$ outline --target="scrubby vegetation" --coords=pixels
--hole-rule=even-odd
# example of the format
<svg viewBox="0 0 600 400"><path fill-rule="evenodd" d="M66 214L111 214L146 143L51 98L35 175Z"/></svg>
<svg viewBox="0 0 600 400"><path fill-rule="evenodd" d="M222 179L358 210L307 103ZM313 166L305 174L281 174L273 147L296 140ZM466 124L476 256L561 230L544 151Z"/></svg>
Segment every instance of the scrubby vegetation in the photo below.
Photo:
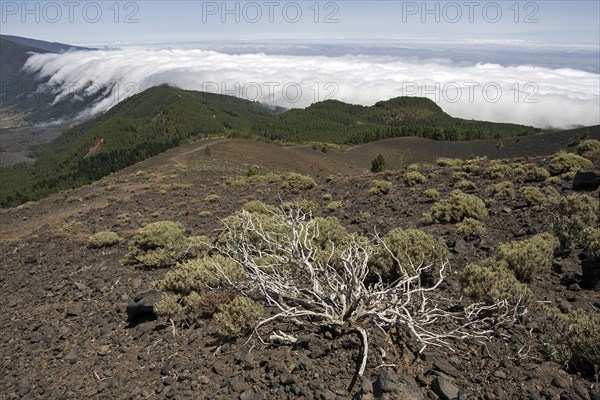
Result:
<svg viewBox="0 0 600 400"><path fill-rule="evenodd" d="M415 185L424 183L428 180L427 179L424 175L417 171L412 171L405 174L403 180L404 178L404 183L409 186L415 186Z"/></svg>
<svg viewBox="0 0 600 400"><path fill-rule="evenodd" d="M575 371L583 372L597 377L600 372L600 314L587 312L579 309L565 315L556 309L551 309L550 314L556 327L556 332L549 347L551 354L556 361Z"/></svg>
<svg viewBox="0 0 600 400"><path fill-rule="evenodd" d="M443 240L439 238L435 238L422 230L416 229L409 229L405 230L397 228L388 232L384 237L381 245L373 258L373 272L379 275L386 281L393 281L400 278L403 270L414 271L419 267L423 267L427 266L427 272L431 275L436 272L448 255L448 250Z"/></svg>
<svg viewBox="0 0 600 400"><path fill-rule="evenodd" d="M548 210L552 217L552 224L554 233L559 240L561 248L565 251L571 251L576 247L581 246L585 238L582 233L588 228L592 227L597 227L599 220L599 201L587 195L570 194L569 196L563 197L548 205Z"/></svg>
<svg viewBox="0 0 600 400"><path fill-rule="evenodd" d="M185 250L187 241L184 232L184 228L181 223L169 221L159 221L147 225L136 231L129 244L129 250L123 261L126 264L140 264L149 267L165 267L173 265L179 260Z"/></svg>
<svg viewBox="0 0 600 400"><path fill-rule="evenodd" d="M484 202L476 196L465 193L459 190L455 190L450 193L450 197L440 201L432 206L428 213L424 213L424 221L430 223L438 222L442 223L457 222L461 222L464 218L469 217L477 220L481 220L489 216Z"/></svg>
<svg viewBox="0 0 600 400"><path fill-rule="evenodd" d="M514 198L515 196L514 184L509 181L504 181L488 186L487 191L491 195L503 198Z"/></svg>
<svg viewBox="0 0 600 400"><path fill-rule="evenodd" d="M522 194L526 201L529 206L534 206L539 209L542 209L556 202L560 196L560 194L553 187L549 186L543 188L543 189L533 186L523 186L521 189Z"/></svg>
<svg viewBox="0 0 600 400"><path fill-rule="evenodd" d="M89 237L89 243L90 247L99 248L112 246L118 243L122 240L120 236L116 233L111 231L102 231L104 232L99 232Z"/></svg>
<svg viewBox="0 0 600 400"><path fill-rule="evenodd" d="M571 172L575 172L579 170L584 168L588 168L592 164L590 160L573 153L569 153L562 151L557 154L550 162L549 167L553 175L558 175Z"/></svg>
<svg viewBox="0 0 600 400"><path fill-rule="evenodd" d="M596 140L586 140L577 146L577 154L592 161L596 161L600 160L600 141Z"/></svg>
<svg viewBox="0 0 600 400"><path fill-rule="evenodd" d="M250 331L255 328L264 312L263 306L259 303L249 298L242 296L237 296L230 302L219 307L219 312L214 315L214 319L220 328L220 333L225 336L237 336Z"/></svg>
<svg viewBox="0 0 600 400"><path fill-rule="evenodd" d="M374 195L382 195L388 194L391 190L393 186L391 182L387 181L377 180L373 180L372 182L373 186L369 189L369 194Z"/></svg>
<svg viewBox="0 0 600 400"><path fill-rule="evenodd" d="M424 191L423 194L429 201L434 202L438 201L441 197L440 192L435 189L431 188Z"/></svg>
<svg viewBox="0 0 600 400"><path fill-rule="evenodd" d="M312 188L316 186L316 184L313 178L309 176L296 173L289 173L286 177L284 182L282 188L288 189L292 189L307 190Z"/></svg>
<svg viewBox="0 0 600 400"><path fill-rule="evenodd" d="M548 233L543 233L534 236L530 239L506 243L499 246L498 251L498 259L506 261L508 268L514 272L518 280L525 281L530 281L533 275L538 272L551 266L553 258L554 252L559 246L559 242L557 238Z"/></svg>
<svg viewBox="0 0 600 400"><path fill-rule="evenodd" d="M512 271L510 270L506 261L491 258L481 261L480 263L468 265L461 274L460 278L464 293L475 300L491 303L501 300L506 300L513 304L524 306L528 304L534 299L534 295L527 285L518 281Z"/></svg>
<svg viewBox="0 0 600 400"><path fill-rule="evenodd" d="M456 224L456 232L461 235L467 240L472 240L476 238L480 238L486 233L486 229L484 225L479 221L473 218L467 217L462 221Z"/></svg>

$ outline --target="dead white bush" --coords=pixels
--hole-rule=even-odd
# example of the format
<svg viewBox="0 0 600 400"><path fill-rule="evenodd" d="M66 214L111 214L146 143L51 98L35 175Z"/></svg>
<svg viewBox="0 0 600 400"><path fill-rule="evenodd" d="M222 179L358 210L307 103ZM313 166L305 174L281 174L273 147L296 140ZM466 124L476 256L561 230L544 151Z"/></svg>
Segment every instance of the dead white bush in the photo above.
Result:
<svg viewBox="0 0 600 400"><path fill-rule="evenodd" d="M314 325L347 328L360 334L363 347L363 356L358 375L363 375L367 363L368 349L367 327L371 325L383 327L401 324L423 345L421 352L427 345L450 346L449 339L464 338L489 338L499 324L512 324L517 316L517 308L506 301L500 301L494 304L475 304L459 307L448 299L441 298L439 288L449 267L446 258L437 265L402 265L376 233L372 240L350 234L340 249L329 237L328 256L323 258L323 246L319 246L319 224L311 215L297 208L268 211L269 218L242 210L237 218L224 221L224 236L218 250L239 264L245 270L246 278L236 284L240 291L261 295L267 304L278 309L274 316L261 320L256 329L279 319L304 319ZM369 273L369 262L376 246L382 246L400 267L399 278L393 282L385 282L379 277ZM427 287L421 284L421 275L428 270L436 271L435 283ZM292 342L296 339L287 332L272 333L272 338Z"/></svg>

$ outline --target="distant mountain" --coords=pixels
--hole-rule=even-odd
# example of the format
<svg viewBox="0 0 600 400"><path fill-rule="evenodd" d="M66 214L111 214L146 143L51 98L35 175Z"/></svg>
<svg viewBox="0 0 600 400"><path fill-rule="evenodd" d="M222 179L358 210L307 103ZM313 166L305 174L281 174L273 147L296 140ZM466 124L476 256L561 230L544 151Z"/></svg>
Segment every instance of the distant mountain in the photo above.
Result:
<svg viewBox="0 0 600 400"><path fill-rule="evenodd" d="M82 47L65 44L54 42L50 42L22 37L9 35L0 35L0 38L18 44L31 48L41 50L45 52L54 53L58 54L70 51L76 51L93 50L92 48Z"/></svg>
<svg viewBox="0 0 600 400"><path fill-rule="evenodd" d="M74 127L52 142L38 147L34 152L37 162L33 165L5 168L0 183L0 206L6 207L37 199L56 192L90 183L111 173L184 143L202 138L220 136L254 138L261 140L298 143L309 142L325 142L343 144L358 144L390 137L411 136L450 140L501 138L535 134L538 130L526 126L466 120L450 117L431 100L420 98L399 98L380 102L370 107L356 105L330 100L315 104L305 109L296 109L281 113L257 103L230 96L182 90L163 85L149 89L121 102L103 115Z"/></svg>
<svg viewBox="0 0 600 400"><path fill-rule="evenodd" d="M15 113L24 113L25 120L36 121L48 121L58 117L74 115L90 105L83 102L75 103L69 100L64 101L56 107L50 107L51 100L50 96L33 95L39 85L46 82L37 79L35 75L24 71L23 68L28 58L34 53L40 54L47 53L63 53L69 51L92 50L88 48L7 35L0 35L0 106L4 112Z"/></svg>

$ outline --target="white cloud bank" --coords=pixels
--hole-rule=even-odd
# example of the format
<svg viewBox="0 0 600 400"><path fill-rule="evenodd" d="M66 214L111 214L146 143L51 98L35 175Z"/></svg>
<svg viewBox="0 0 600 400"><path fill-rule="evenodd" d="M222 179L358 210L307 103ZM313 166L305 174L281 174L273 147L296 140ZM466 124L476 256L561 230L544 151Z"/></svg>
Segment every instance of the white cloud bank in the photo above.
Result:
<svg viewBox="0 0 600 400"><path fill-rule="evenodd" d="M48 79L57 101L77 89L84 89L83 96L102 93L102 98L82 116L95 115L105 111L132 94L156 85L168 84L185 89L229 94L284 107L305 107L317 101L332 98L355 104L371 105L378 101L404 95L429 97L451 115L464 118L527 124L539 127L570 127L576 125L592 125L600 123L600 74L567 68L557 69L535 66L503 66L495 64L458 65L446 59L422 60L408 57L347 55L334 57L317 56L268 55L263 53L233 54L193 49L124 48L112 50L32 55L24 68Z"/></svg>

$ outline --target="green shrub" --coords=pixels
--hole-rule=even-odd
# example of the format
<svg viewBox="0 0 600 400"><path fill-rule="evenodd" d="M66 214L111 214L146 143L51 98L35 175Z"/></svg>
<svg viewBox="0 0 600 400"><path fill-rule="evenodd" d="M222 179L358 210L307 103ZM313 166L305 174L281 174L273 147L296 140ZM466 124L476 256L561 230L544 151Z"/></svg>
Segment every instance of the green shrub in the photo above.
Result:
<svg viewBox="0 0 600 400"><path fill-rule="evenodd" d="M589 262L596 266L596 268L600 269L600 228L587 228L583 233L584 240L583 247L585 256L588 262Z"/></svg>
<svg viewBox="0 0 600 400"><path fill-rule="evenodd" d="M413 171L406 173L404 176L404 183L409 186L415 186L415 185L424 183L428 180L427 179L424 175L417 171Z"/></svg>
<svg viewBox="0 0 600 400"><path fill-rule="evenodd" d="M371 167L371 171L375 173L382 172L385 170L386 166L386 162L384 158L381 154L378 154L372 162Z"/></svg>
<svg viewBox="0 0 600 400"><path fill-rule="evenodd" d="M462 171L452 172L452 179L458 181L465 179L469 176L469 174L465 172Z"/></svg>
<svg viewBox="0 0 600 400"><path fill-rule="evenodd" d="M316 183L312 177L296 173L291 173L286 176L285 181L282 186L282 188L287 189L292 189L307 190L315 187Z"/></svg>
<svg viewBox="0 0 600 400"><path fill-rule="evenodd" d="M504 181L496 184L493 184L487 187L486 191L492 195L496 195L503 198L514 198L515 194L514 186L512 182L508 181Z"/></svg>
<svg viewBox="0 0 600 400"><path fill-rule="evenodd" d="M423 192L423 193L425 197L429 200L433 202L435 202L439 200L441 196L439 192L435 189L428 189Z"/></svg>
<svg viewBox="0 0 600 400"><path fill-rule="evenodd" d="M566 197L562 197L548 206L550 212L552 216L552 224L554 233L560 242L561 250L570 251L582 244L583 232L588 228L597 226L599 207L598 200L586 195L572 194Z"/></svg>
<svg viewBox="0 0 600 400"><path fill-rule="evenodd" d="M213 194L209 194L211 195L207 195L204 199L205 202L214 203L218 202L221 199L219 195Z"/></svg>
<svg viewBox="0 0 600 400"><path fill-rule="evenodd" d="M438 158L436 162L438 166L443 167L460 167L463 165L464 161L460 159L444 158Z"/></svg>
<svg viewBox="0 0 600 400"><path fill-rule="evenodd" d="M178 296L168 293L163 293L159 301L154 305L153 309L156 315L169 319L172 319L184 312L179 300Z"/></svg>
<svg viewBox="0 0 600 400"><path fill-rule="evenodd" d="M147 225L137 230L129 244L129 249L124 260L124 264L141 264L150 267L164 267L174 265L181 256L186 246L186 239L184 235L184 229L182 224L178 222L166 221L159 221Z"/></svg>
<svg viewBox="0 0 600 400"><path fill-rule="evenodd" d="M552 263L554 252L559 246L559 242L557 238L548 233L541 233L526 240L516 241L500 245L498 249L499 259L506 261L508 268L514 272L517 278L522 281L530 281L533 274L544 268L550 267Z"/></svg>
<svg viewBox="0 0 600 400"><path fill-rule="evenodd" d="M122 240L117 233L110 231L103 231L95 234L89 237L89 243L90 247L96 248L109 247L114 245L118 243Z"/></svg>
<svg viewBox="0 0 600 400"><path fill-rule="evenodd" d="M481 220L487 217L488 213L484 201L474 195L466 194L459 190L455 190L450 193L450 197L439 202L433 205L429 212L425 213L424 217L425 221L430 223L437 222L443 223L454 222L459 222L468 217L473 218L477 220Z"/></svg>
<svg viewBox="0 0 600 400"><path fill-rule="evenodd" d="M600 371L600 314L585 311L577 308L568 314L562 314L558 309L553 309L550 313L556 327L556 332L553 336L551 343L549 347L555 360L576 372L581 372L596 376Z"/></svg>
<svg viewBox="0 0 600 400"><path fill-rule="evenodd" d="M561 151L551 160L549 166L551 171L553 175L558 175L566 173L572 171L577 171L584 168L588 168L592 164L591 161L586 158L580 156L576 154Z"/></svg>
<svg viewBox="0 0 600 400"><path fill-rule="evenodd" d="M570 181L572 181L576 175L577 173L577 171L571 171L561 174L560 176L563 180Z"/></svg>
<svg viewBox="0 0 600 400"><path fill-rule="evenodd" d="M213 319L217 324L219 329L219 333L224 336L233 337L244 334L254 329L264 312L263 306L261 304L243 296L237 296L234 300L227 304L221 306L219 312L213 315Z"/></svg>
<svg viewBox="0 0 600 400"><path fill-rule="evenodd" d="M462 236L469 240L482 237L486 233L486 229L484 225L479 221L475 219L467 217L463 221L456 224L455 228L457 233Z"/></svg>
<svg viewBox="0 0 600 400"><path fill-rule="evenodd" d="M524 173L523 165L517 164L507 164L493 163L486 169L483 175L489 179L502 179Z"/></svg>
<svg viewBox="0 0 600 400"><path fill-rule="evenodd" d="M326 205L326 209L331 212L332 212L342 207L342 202L338 201L333 201Z"/></svg>
<svg viewBox="0 0 600 400"><path fill-rule="evenodd" d="M531 186L523 186L521 191L526 201L529 206L544 207L551 203L556 202L560 195L553 187L548 186L541 189L537 187Z"/></svg>
<svg viewBox="0 0 600 400"><path fill-rule="evenodd" d="M371 195L375 195L388 194L391 190L393 186L391 182L379 180L373 180L372 182L373 186L368 190Z"/></svg>
<svg viewBox="0 0 600 400"><path fill-rule="evenodd" d="M545 168L541 167L533 167L533 168L527 171L527 180L535 182L544 181L550 177L550 174Z"/></svg>
<svg viewBox="0 0 600 400"><path fill-rule="evenodd" d="M313 213L317 211L319 207L318 203L312 200L303 199L297 201L285 202L281 205L284 210L288 211L292 209L298 209L305 213Z"/></svg>
<svg viewBox="0 0 600 400"><path fill-rule="evenodd" d="M186 296L193 292L199 293L214 288L225 286L229 281L234 282L240 279L243 275L243 271L241 267L230 259L219 255L214 256L199 258L180 263L173 269L167 272L163 278L152 283L152 286L164 292L168 292L180 296Z"/></svg>
<svg viewBox="0 0 600 400"><path fill-rule="evenodd" d="M398 263L406 270L410 273L414 273L416 267L430 265L434 267L429 269L432 275L448 256L448 249L442 238L435 238L429 234L419 229L409 229L405 230L398 228L391 230L383 238L383 242L389 251L386 250L384 246L379 246L373 258L373 265L372 270L381 276L384 281L390 282L400 277L400 271ZM396 257L397 261L391 256L390 252Z"/></svg>
<svg viewBox="0 0 600 400"><path fill-rule="evenodd" d="M420 171L422 167L422 165L417 163L412 163L408 165L407 168L410 171Z"/></svg>
<svg viewBox="0 0 600 400"><path fill-rule="evenodd" d="M212 249L212 243L211 239L203 235L198 236L192 236L186 239L186 244L184 254L184 258L198 258L203 257L209 254Z"/></svg>
<svg viewBox="0 0 600 400"><path fill-rule="evenodd" d="M323 199L321 200L330 201L332 199L332 195L330 193L326 193L324 194L323 194L321 198Z"/></svg>
<svg viewBox="0 0 600 400"><path fill-rule="evenodd" d="M458 182L455 185L456 188L464 191L465 190L474 190L476 186L475 185L473 182L465 179L463 179Z"/></svg>
<svg viewBox="0 0 600 400"><path fill-rule="evenodd" d="M600 159L600 140L586 140L581 143L577 148L577 153L581 156L586 158L592 161L596 161Z"/></svg>
<svg viewBox="0 0 600 400"><path fill-rule="evenodd" d="M460 280L464 294L477 301L492 303L503 300L507 300L510 304L517 305L526 306L534 299L534 295L527 285L518 281L513 273L508 268L507 261L488 258L477 264L470 264L465 268L460 276Z"/></svg>
<svg viewBox="0 0 600 400"><path fill-rule="evenodd" d="M243 205L243 209L251 213L272 214L277 212L277 208L275 206L269 205L257 200L252 200Z"/></svg>

